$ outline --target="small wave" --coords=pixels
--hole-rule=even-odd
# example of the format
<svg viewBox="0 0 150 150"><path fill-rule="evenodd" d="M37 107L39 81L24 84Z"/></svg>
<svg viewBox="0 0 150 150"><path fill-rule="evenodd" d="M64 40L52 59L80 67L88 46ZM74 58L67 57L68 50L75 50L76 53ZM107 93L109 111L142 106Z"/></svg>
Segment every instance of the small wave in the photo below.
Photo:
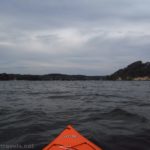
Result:
<svg viewBox="0 0 150 150"><path fill-rule="evenodd" d="M70 99L74 97L76 97L76 95L52 95L54 96L49 96L46 98L51 99L65 99L68 98L66 99L70 98Z"/></svg>
<svg viewBox="0 0 150 150"><path fill-rule="evenodd" d="M126 120L134 121L147 122L148 120L144 117L137 114L131 113L123 109L117 108L114 109L107 113L103 113L102 116L105 118L115 120L125 120L128 121Z"/></svg>
<svg viewBox="0 0 150 150"><path fill-rule="evenodd" d="M10 114L12 112L11 108L7 107L4 107L0 109L0 116L4 116Z"/></svg>
<svg viewBox="0 0 150 150"><path fill-rule="evenodd" d="M63 94L67 94L71 91L50 91L46 90L48 91L27 91L24 93L31 95L45 95L50 94L54 95Z"/></svg>
<svg viewBox="0 0 150 150"><path fill-rule="evenodd" d="M22 113L18 114L17 118L19 119L24 118L41 118L46 116L47 115L46 112L45 112L41 110L38 109L33 111L29 110L21 110L21 112Z"/></svg>
<svg viewBox="0 0 150 150"><path fill-rule="evenodd" d="M104 113L103 113L99 111L95 112L93 110L93 113L90 109L90 114L85 118L81 121L87 122L86 121L90 122L89 121L91 122L94 121L104 120L113 121L113 120L126 122L130 123L134 123L136 122L140 123L144 123L148 122L148 119L144 117L137 114L131 113L125 110L119 108L115 108L117 109L114 109L108 112Z"/></svg>

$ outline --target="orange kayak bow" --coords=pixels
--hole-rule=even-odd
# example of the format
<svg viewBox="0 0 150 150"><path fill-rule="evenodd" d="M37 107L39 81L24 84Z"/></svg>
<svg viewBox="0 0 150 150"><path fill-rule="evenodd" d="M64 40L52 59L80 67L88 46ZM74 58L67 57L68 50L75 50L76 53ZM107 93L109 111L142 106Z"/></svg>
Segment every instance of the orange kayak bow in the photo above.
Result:
<svg viewBox="0 0 150 150"><path fill-rule="evenodd" d="M42 149L45 150L101 150L103 149L99 147L84 137L70 125L68 125L66 129L61 132L56 139L55 139L49 144L44 148Z"/></svg>

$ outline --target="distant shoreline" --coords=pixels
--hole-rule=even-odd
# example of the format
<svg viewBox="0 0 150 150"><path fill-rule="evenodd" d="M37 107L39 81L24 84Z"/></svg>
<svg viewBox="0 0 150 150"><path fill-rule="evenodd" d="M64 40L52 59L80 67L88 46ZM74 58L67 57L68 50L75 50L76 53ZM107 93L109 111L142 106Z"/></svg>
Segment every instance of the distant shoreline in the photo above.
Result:
<svg viewBox="0 0 150 150"><path fill-rule="evenodd" d="M113 79L111 75L105 76L94 76L78 75L74 75L60 74L56 74L40 75L29 75L13 74L9 74L3 73L1 74L0 75L0 81L93 81L91 80L96 81L150 81L150 77L146 76L142 77L134 77L136 78L127 77L126 79L122 79L121 77L114 79Z"/></svg>
<svg viewBox="0 0 150 150"><path fill-rule="evenodd" d="M83 80L105 80L106 78L106 76L93 76L79 75L75 75L59 74L55 74L39 75L29 75L25 74L27 75L15 74L10 74L2 73L4 74L0 74L0 80L23 80L38 81L52 81L59 80L64 81L62 80L67 81Z"/></svg>
<svg viewBox="0 0 150 150"><path fill-rule="evenodd" d="M78 75L58 74L60 73L55 74L57 73L42 75L31 75L27 74L25 75L17 74L13 74L1 73L0 76L0 81L17 80L21 80L38 81L53 81L57 80L64 81L75 81L80 80L78 81L96 80L103 80L120 81L150 81L150 62L143 63L142 61L137 61L133 63L122 69L121 69L110 75L100 76L102 75L96 76Z"/></svg>

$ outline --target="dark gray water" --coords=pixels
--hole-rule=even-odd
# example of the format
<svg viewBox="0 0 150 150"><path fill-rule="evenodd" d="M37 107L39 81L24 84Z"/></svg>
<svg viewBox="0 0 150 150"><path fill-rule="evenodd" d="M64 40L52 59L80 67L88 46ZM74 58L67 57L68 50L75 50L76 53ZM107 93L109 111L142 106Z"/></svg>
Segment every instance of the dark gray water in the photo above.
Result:
<svg viewBox="0 0 150 150"><path fill-rule="evenodd" d="M76 129L89 139L98 145L100 145L105 150L150 150L150 82L142 81L135 81L127 82L117 81L113 82L107 81L1 81L0 84L0 146L1 146L0 150L7 148L1 145L15 145L34 144L33 150L39 150L53 139L69 124L73 124ZM18 148L11 148L12 149L20 149Z"/></svg>

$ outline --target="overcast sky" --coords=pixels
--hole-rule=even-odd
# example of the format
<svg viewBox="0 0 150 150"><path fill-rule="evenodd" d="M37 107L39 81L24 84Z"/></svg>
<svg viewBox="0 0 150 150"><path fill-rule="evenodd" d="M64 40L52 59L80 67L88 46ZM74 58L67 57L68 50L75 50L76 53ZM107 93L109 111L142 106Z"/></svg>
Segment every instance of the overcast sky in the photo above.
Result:
<svg viewBox="0 0 150 150"><path fill-rule="evenodd" d="M36 74L59 73L75 74L98 75L110 74L118 69L138 60L145 62L150 60L150 0L0 0L0 73L4 72L9 73Z"/></svg>

